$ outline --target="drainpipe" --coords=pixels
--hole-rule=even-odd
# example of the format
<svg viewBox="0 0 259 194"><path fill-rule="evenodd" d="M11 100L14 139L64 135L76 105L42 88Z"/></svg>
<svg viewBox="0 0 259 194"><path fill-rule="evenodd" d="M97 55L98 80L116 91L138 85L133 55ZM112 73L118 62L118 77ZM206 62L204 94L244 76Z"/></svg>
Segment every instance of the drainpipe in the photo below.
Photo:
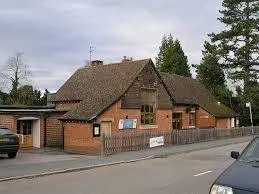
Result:
<svg viewBox="0 0 259 194"><path fill-rule="evenodd" d="M62 133L63 137L63 143L62 141L63 147L63 151L64 149L64 138L65 140L64 135L64 128L63 121L61 121L62 125L61 123L62 127L62 131L63 135Z"/></svg>

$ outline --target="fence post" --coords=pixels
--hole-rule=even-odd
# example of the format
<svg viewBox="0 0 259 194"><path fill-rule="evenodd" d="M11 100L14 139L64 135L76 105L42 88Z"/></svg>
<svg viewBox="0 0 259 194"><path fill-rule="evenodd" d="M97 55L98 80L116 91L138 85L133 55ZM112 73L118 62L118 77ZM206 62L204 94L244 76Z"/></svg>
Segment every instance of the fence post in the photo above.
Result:
<svg viewBox="0 0 259 194"><path fill-rule="evenodd" d="M180 131L176 130L176 143L178 146L179 142L179 136L178 138L179 134L179 132Z"/></svg>
<svg viewBox="0 0 259 194"><path fill-rule="evenodd" d="M198 137L198 142L200 142L200 128L197 128L197 131L198 135L197 133Z"/></svg>
<svg viewBox="0 0 259 194"><path fill-rule="evenodd" d="M171 144L173 145L175 143L175 139L174 130L172 128L171 133Z"/></svg>
<svg viewBox="0 0 259 194"><path fill-rule="evenodd" d="M105 135L103 132L101 135L101 156L105 156Z"/></svg>

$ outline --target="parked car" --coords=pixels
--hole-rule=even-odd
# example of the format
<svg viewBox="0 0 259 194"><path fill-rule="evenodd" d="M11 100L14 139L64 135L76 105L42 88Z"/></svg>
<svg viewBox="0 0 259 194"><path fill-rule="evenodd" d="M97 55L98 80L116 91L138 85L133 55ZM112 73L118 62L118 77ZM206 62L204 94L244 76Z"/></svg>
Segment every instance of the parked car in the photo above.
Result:
<svg viewBox="0 0 259 194"><path fill-rule="evenodd" d="M9 129L4 127L0 127L0 154L7 154L9 158L15 158L19 149L19 137L13 132Z"/></svg>
<svg viewBox="0 0 259 194"><path fill-rule="evenodd" d="M231 151L231 157L237 160L229 167L218 177L214 183L211 188L210 194L252 194L259 193L259 137L255 137L248 145L240 155L239 152Z"/></svg>

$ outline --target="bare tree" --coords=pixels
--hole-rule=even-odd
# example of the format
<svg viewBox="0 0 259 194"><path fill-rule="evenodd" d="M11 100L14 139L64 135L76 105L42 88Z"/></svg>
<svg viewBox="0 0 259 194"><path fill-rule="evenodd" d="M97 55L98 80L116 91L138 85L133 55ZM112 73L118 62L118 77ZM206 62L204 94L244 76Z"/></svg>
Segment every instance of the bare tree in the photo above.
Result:
<svg viewBox="0 0 259 194"><path fill-rule="evenodd" d="M16 54L8 59L5 67L3 71L2 73L1 71L1 76L2 76L4 80L3 81L7 83L8 86L7 87L13 91L17 91L18 87L27 82L28 82L28 78L30 77L31 73L28 69L28 66L25 62L24 64L23 53L19 52L16 53Z"/></svg>

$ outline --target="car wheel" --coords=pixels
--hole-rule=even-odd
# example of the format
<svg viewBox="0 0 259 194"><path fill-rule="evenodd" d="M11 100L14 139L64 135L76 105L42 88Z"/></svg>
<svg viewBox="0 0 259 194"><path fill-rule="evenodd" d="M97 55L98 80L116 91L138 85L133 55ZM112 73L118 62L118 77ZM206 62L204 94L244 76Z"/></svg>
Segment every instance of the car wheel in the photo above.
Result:
<svg viewBox="0 0 259 194"><path fill-rule="evenodd" d="M13 152L15 153L8 153L8 157L11 158L15 158L17 154L17 152Z"/></svg>

